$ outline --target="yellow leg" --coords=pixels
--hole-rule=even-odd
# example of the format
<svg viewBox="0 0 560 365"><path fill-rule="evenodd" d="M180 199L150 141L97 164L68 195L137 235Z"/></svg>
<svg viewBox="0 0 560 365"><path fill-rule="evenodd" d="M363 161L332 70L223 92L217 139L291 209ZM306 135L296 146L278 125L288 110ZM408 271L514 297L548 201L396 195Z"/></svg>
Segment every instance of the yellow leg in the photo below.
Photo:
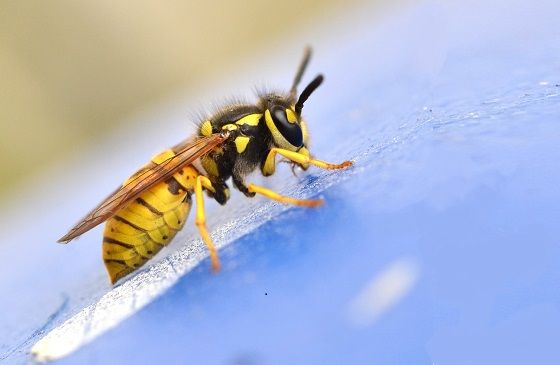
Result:
<svg viewBox="0 0 560 365"><path fill-rule="evenodd" d="M351 161L345 161L339 164L334 164L319 160L314 159L301 153L291 151L284 149L276 148L272 148L267 157L263 169L263 174L267 176L272 175L275 170L275 158L277 153L284 157L292 161L302 165L310 164L319 167L319 168L331 170L347 168L353 164Z"/></svg>
<svg viewBox="0 0 560 365"><path fill-rule="evenodd" d="M286 204L298 205L299 206L314 207L322 205L325 202L322 200L304 200L296 199L284 196L266 188L253 184L249 184L248 187L249 192L257 193L276 201Z"/></svg>
<svg viewBox="0 0 560 365"><path fill-rule="evenodd" d="M197 226L204 242L209 250L212 268L213 272L218 272L220 269L220 264L216 249L211 239L206 226L205 220L205 216L203 194L202 187L215 193L215 191L209 179L203 175L199 175L197 178L195 187L196 207L196 218L195 223Z"/></svg>

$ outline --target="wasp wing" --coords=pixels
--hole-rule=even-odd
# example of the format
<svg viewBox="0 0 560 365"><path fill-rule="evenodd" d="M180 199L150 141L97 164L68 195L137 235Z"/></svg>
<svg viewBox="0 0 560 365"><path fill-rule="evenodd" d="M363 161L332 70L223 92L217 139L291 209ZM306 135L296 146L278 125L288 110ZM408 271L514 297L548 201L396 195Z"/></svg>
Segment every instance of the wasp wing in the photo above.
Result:
<svg viewBox="0 0 560 365"><path fill-rule="evenodd" d="M89 213L80 221L65 235L57 241L61 243L66 243L86 232L110 218L129 203L135 199L143 192L159 182L167 180L175 173L187 165L192 163L197 159L225 141L229 136L229 132L225 132L211 135L207 137L198 137L193 139L189 139L173 147L175 155L164 161L160 164L151 163L138 171L121 187L116 190Z"/></svg>

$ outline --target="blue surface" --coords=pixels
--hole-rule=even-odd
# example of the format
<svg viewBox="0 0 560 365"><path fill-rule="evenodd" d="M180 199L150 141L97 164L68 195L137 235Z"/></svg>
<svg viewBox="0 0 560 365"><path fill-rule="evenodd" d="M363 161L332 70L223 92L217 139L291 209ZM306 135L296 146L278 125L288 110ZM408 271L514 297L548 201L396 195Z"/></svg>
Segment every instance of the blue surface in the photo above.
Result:
<svg viewBox="0 0 560 365"><path fill-rule="evenodd" d="M329 181L320 194L328 203L319 209L290 208L220 251L225 270L218 276L209 275L208 259L181 278L170 290L123 323L59 363L64 364L172 363L213 364L367 364L558 364L560 352L557 342L560 326L560 84L560 34L555 23L560 6L551 1L528 5L519 3L471 4L445 7L422 5L401 12L377 27L356 27L351 38L336 49L321 46L310 69L326 71L327 83L306 105L315 151L322 158L332 160L355 159L357 165L349 172L312 172L301 176L297 186L312 189L317 181ZM419 272L410 291L374 321L359 325L349 319L349 308L356 295L391 264L403 260L414 263Z"/></svg>

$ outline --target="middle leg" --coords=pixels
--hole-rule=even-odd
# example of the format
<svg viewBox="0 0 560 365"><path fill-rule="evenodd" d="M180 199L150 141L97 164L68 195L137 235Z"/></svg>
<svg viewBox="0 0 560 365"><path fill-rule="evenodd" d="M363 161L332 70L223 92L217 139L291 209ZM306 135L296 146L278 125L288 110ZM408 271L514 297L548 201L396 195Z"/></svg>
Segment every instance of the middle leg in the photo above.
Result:
<svg viewBox="0 0 560 365"><path fill-rule="evenodd" d="M248 191L254 194L256 193L281 203L309 207L316 207L324 204L324 200L320 199L316 200L297 199L285 196L275 192L267 188L256 185L251 183L247 186Z"/></svg>

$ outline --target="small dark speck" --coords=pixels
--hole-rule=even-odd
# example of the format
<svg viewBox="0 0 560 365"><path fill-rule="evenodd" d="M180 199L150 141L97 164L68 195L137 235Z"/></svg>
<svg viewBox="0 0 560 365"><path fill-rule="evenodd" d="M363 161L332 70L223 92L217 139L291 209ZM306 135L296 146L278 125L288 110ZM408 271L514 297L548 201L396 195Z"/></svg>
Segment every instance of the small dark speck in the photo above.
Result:
<svg viewBox="0 0 560 365"><path fill-rule="evenodd" d="M147 251L148 254L152 254L154 252L150 250Z"/></svg>
<svg viewBox="0 0 560 365"><path fill-rule="evenodd" d="M177 224L181 224L181 221L179 220L178 219Z"/></svg>
<svg viewBox="0 0 560 365"><path fill-rule="evenodd" d="M166 235L165 235L161 238L166 239L169 237Z"/></svg>
<svg viewBox="0 0 560 365"><path fill-rule="evenodd" d="M267 294L269 293L265 292L265 296L269 295Z"/></svg>
<svg viewBox="0 0 560 365"><path fill-rule="evenodd" d="M179 172L180 175L183 175L184 173L183 169L182 171L181 169Z"/></svg>
<svg viewBox="0 0 560 365"><path fill-rule="evenodd" d="M114 232L114 228L111 228L111 232Z"/></svg>
<svg viewBox="0 0 560 365"><path fill-rule="evenodd" d="M555 87L560 87L560 84L555 84Z"/></svg>

